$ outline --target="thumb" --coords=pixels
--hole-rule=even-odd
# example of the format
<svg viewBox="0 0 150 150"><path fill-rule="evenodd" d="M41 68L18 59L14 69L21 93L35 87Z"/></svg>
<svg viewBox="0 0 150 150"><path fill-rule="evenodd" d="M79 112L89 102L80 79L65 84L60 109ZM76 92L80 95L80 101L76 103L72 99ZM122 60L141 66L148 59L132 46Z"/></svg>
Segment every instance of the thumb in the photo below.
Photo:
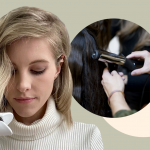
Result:
<svg viewBox="0 0 150 150"><path fill-rule="evenodd" d="M137 69L131 72L132 77L133 76L140 75L146 73L146 72L144 68L139 68L141 69Z"/></svg>
<svg viewBox="0 0 150 150"><path fill-rule="evenodd" d="M103 73L102 78L106 78L105 77L107 78L110 74L107 67L103 70Z"/></svg>

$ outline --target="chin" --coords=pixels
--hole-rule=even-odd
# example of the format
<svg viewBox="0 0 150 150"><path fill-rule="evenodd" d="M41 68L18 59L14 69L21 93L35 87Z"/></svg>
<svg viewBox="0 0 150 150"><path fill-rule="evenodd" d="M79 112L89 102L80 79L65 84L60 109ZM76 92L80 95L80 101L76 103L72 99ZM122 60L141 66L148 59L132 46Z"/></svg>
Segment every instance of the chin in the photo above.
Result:
<svg viewBox="0 0 150 150"><path fill-rule="evenodd" d="M25 118L31 117L36 114L36 111L30 110L15 110L15 113L19 116Z"/></svg>

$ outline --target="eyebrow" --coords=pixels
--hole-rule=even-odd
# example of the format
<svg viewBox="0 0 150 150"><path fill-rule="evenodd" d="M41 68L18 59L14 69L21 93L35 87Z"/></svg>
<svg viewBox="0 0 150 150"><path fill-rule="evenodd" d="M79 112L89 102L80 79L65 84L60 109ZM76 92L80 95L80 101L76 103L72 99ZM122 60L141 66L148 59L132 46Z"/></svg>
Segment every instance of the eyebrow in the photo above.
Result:
<svg viewBox="0 0 150 150"><path fill-rule="evenodd" d="M40 60L35 60L31 62L30 63L29 65L36 63L43 62L49 63L49 61L42 59L38 59ZM17 65L16 64L12 62L13 65Z"/></svg>

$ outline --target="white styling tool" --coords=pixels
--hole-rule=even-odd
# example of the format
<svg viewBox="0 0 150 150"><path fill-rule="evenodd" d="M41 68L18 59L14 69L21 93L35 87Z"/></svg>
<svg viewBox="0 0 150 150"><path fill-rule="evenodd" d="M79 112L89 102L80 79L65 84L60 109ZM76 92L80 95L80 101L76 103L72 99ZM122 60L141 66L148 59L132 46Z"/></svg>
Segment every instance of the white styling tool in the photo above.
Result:
<svg viewBox="0 0 150 150"><path fill-rule="evenodd" d="M13 118L13 114L9 112L4 113L6 112L2 113L0 113L0 136L9 136L13 134L13 132L12 131L8 125L12 120Z"/></svg>

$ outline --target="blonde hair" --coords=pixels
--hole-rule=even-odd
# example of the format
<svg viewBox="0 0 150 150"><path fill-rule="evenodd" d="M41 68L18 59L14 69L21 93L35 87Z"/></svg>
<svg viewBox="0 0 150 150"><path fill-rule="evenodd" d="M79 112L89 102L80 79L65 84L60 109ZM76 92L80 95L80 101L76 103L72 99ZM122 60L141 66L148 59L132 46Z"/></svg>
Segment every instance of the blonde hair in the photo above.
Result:
<svg viewBox="0 0 150 150"><path fill-rule="evenodd" d="M65 55L65 60L62 66L61 71L54 83L52 94L54 98L57 110L64 115L66 121L69 126L72 124L72 120L70 108L71 104L72 94L72 80L70 72L68 65L67 59L70 53L70 43L68 33L66 29L64 24L60 21L60 19L53 14L49 12L42 10L38 8L30 7L21 7L11 11L0 19L0 57L1 61L0 68L0 102L1 102L0 106L0 110L4 112L4 105L3 107L4 99L4 92L7 85L11 77L11 62L9 58L6 53L6 49L8 45L15 41L25 37L38 38L44 38L48 40L53 48L52 52L56 61L56 64L60 63L58 58L62 55Z"/></svg>
<svg viewBox="0 0 150 150"><path fill-rule="evenodd" d="M132 22L126 20L120 20L120 22L119 22L121 25L121 30L117 33L119 37L120 41L121 41L125 38L130 34L137 30L137 29L141 28L141 30L140 34L139 39L133 50L134 51L139 51L142 47L146 46L150 46L150 34L144 29L140 26ZM125 21L125 24L124 22Z"/></svg>

